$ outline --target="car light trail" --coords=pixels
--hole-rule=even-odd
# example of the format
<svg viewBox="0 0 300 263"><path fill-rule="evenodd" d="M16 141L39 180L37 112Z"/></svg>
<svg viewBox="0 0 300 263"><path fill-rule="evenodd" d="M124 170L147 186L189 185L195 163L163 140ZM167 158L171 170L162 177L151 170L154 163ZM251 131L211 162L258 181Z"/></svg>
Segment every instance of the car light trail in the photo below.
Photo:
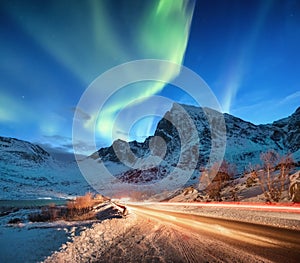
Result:
<svg viewBox="0 0 300 263"><path fill-rule="evenodd" d="M297 203L288 205L284 204L285 205L279 204L273 204L251 203L241 203L237 202L216 203L210 202L212 203L203 203L199 202L195 203L189 202L148 202L140 203L136 202L138 203L129 203L134 205L151 206L155 205L156 206L180 206L201 207L213 207L232 208L237 209L242 208L246 210L262 210L272 212L277 212L296 213L300 213L300 203Z"/></svg>
<svg viewBox="0 0 300 263"><path fill-rule="evenodd" d="M201 221L201 216L198 216L180 213L176 213L176 216L170 215L170 211L164 211L153 209L149 209L142 207L133 206L129 206L130 210L134 211L137 215L144 216L149 218L153 218L156 220L165 222L172 223L181 227L203 232L209 232L218 235L226 236L228 238L233 239L238 241L263 247L270 247L285 246L285 244L271 237L260 236L259 234L254 234L248 233L244 231L232 229L229 225L229 227L222 225L217 224L213 224ZM188 217L191 216L191 218Z"/></svg>

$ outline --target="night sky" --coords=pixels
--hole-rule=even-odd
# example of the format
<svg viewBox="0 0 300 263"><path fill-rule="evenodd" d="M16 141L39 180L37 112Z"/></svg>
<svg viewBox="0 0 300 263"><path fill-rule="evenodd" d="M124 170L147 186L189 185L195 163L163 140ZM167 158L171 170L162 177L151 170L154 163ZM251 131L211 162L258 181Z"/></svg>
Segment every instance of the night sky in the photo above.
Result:
<svg viewBox="0 0 300 263"><path fill-rule="evenodd" d="M194 71L202 77L217 98L223 112L227 112L255 124L269 123L292 114L300 103L300 1L235 0L189 1L178 0L120 1L116 0L90 1L25 1L2 0L0 7L0 135L22 139L38 143L55 150L72 151L72 127L74 112L80 110L76 106L84 91L98 76L115 66L137 59L166 59L183 65ZM104 120L99 119L96 129L97 144L101 147L111 145L111 127L114 117L135 98L143 98L140 103L145 107L163 110L167 109L146 99L156 94L181 103L194 104L193 99L176 87L150 83L146 85L137 85L124 90L107 101ZM152 116L132 125L128 139L142 140L148 135L153 133L158 117ZM88 142L78 141L84 154L89 152ZM175 78L177 73L171 70L163 73L169 78ZM126 125L130 120L129 113L119 121ZM82 112L82 117L88 121L98 116L96 111L94 116L87 116ZM118 129L126 126L119 122Z"/></svg>

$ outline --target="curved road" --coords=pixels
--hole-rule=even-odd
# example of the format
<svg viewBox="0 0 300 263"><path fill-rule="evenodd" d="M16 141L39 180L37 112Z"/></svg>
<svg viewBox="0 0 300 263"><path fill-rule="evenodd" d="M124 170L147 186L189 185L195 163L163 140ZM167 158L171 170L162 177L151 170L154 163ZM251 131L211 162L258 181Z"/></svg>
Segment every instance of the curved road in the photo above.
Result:
<svg viewBox="0 0 300 263"><path fill-rule="evenodd" d="M249 254L253 256L253 262L300 262L300 231L279 228L268 226L222 219L210 218L192 214L156 209L154 204L150 207L145 207L141 205L127 204L126 206L137 215L146 218L155 220L162 224L174 226L186 230L193 235L197 235L198 240L204 241L201 248L202 250L205 245L205 239L209 241L206 249L209 251L210 255L214 255L215 262L237 262L248 262ZM186 262L197 262L197 245L190 242L187 251L193 252L194 256ZM230 255L233 258L224 258L224 255ZM183 245L186 240L181 240ZM223 249L227 250L225 254Z"/></svg>

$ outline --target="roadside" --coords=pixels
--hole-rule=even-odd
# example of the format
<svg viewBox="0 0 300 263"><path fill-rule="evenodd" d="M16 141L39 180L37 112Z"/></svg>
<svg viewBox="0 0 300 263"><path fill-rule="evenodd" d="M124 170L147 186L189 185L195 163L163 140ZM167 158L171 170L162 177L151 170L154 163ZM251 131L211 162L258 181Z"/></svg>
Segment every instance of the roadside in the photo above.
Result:
<svg viewBox="0 0 300 263"><path fill-rule="evenodd" d="M229 218L230 216L236 221L241 221L251 217L252 222L263 216L262 212L255 215L256 211L249 211L238 209L220 209L220 207L190 207L186 205L170 208L178 212L182 211L184 215L175 215L167 211L166 205L159 203L150 206L159 209L152 210L143 203L140 210L134 210L131 205L120 205L108 202L96 207L97 213L97 220L71 222L61 221L33 223L27 222L13 225L7 225L7 219L17 217L24 218L29 211L25 210L20 210L12 213L8 216L1 217L1 228L0 233L2 241L1 262L39 262L43 260L48 263L58 262L201 262L227 262L284 262L287 254L291 257L288 262L297 262L296 257L299 250L294 251L288 248L289 242L296 238L276 241L275 237L271 231L269 237L256 235L268 230L266 226L259 228L251 234L252 225L249 231L233 228L233 223L221 222L221 219L209 222L196 220L192 214L198 213L210 217ZM266 223L277 222L270 214L266 213L265 218ZM286 217L292 216L288 221L292 224L293 216L299 216L299 214L291 214L285 213ZM285 225L289 225L285 222L278 222ZM293 222L298 225L300 220ZM6 240L7 235L12 238ZM153 211L157 212L157 217Z"/></svg>
<svg viewBox="0 0 300 263"><path fill-rule="evenodd" d="M252 253L237 249L231 245L209 236L205 236L171 224L162 223L154 219L149 219L145 217L131 213L126 219L113 219L97 224L81 233L80 236L74 237L73 242L69 242L58 252L47 258L44 262L48 263L53 262L139 262L220 262L223 258L228 262L271 262L260 256L252 255Z"/></svg>
<svg viewBox="0 0 300 263"><path fill-rule="evenodd" d="M30 215L41 212L39 207L21 208L22 201L18 209L12 209L3 207L0 217L0 245L1 249L0 258L0 262L12 262L16 263L33 262L38 262L42 261L48 256L59 250L62 246L68 242L72 242L73 238L79 235L86 230L91 228L94 224L116 218L122 218L122 214L114 207L109 204L103 204L95 209L96 215L96 219L92 220L78 221L69 221L61 220L42 222L30 222L28 219Z"/></svg>
<svg viewBox="0 0 300 263"><path fill-rule="evenodd" d="M171 213L159 211L155 214L152 209L143 208L135 210L133 206L129 206L129 214L125 218L105 220L101 223L94 224L91 228L87 229L62 246L60 251L56 252L44 261L48 263L53 262L225 262L269 262L284 262L287 258L291 262L297 262L298 246L295 251L289 247L297 238L293 232L288 230L281 230L292 235L286 239L276 239L277 232L273 233L273 229L268 229L261 227L251 232L244 229L227 228L217 220L213 223L197 222L188 214L182 217ZM266 237L262 234L266 230Z"/></svg>

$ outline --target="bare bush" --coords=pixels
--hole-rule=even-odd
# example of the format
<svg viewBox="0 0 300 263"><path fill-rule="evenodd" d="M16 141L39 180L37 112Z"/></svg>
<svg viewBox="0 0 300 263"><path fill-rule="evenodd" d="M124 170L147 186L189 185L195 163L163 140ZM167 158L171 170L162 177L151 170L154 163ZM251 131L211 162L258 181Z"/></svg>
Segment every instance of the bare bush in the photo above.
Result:
<svg viewBox="0 0 300 263"><path fill-rule="evenodd" d="M207 188L206 190L209 197L211 199L215 201L219 201L223 200L221 198L221 187L222 189L220 182L212 182Z"/></svg>
<svg viewBox="0 0 300 263"><path fill-rule="evenodd" d="M68 202L66 207L58 207L54 204L48 205L50 206L42 207L41 212L37 213L33 213L28 216L28 219L33 222L39 222L54 221L58 219L73 220L87 220L95 218L95 214L93 208L94 206L104 202L106 198L97 194L95 199L91 193L87 193L86 195L77 197L73 200Z"/></svg>
<svg viewBox="0 0 300 263"><path fill-rule="evenodd" d="M218 164L214 164L211 168L207 170L203 170L202 175L200 178L200 184L207 180L212 182L206 187L206 191L209 197L210 198L215 201L221 201L222 199L221 193L222 189L226 186L233 177L236 172L236 167L226 161L223 161L219 169L218 168ZM233 192L232 195L234 199L236 195L237 194Z"/></svg>
<svg viewBox="0 0 300 263"><path fill-rule="evenodd" d="M188 186L190 187L185 188L183 194L185 196L189 194L195 193L194 192L195 190L193 186Z"/></svg>
<svg viewBox="0 0 300 263"><path fill-rule="evenodd" d="M292 157L289 155L282 157L276 152L273 150L269 151L261 154L261 159L263 163L262 169L256 171L262 191L264 195L267 202L275 201L276 202L280 201L282 197L282 193L286 190L285 188L287 184L287 179L292 167L293 163Z"/></svg>
<svg viewBox="0 0 300 263"><path fill-rule="evenodd" d="M95 203L95 199L93 197L91 193L87 193L86 195L82 196L76 197L76 199L68 202L67 205L67 210L66 219L70 220L82 220L83 215L86 214L93 214L89 212L91 212ZM93 216L91 215L92 216L87 216L89 217Z"/></svg>
<svg viewBox="0 0 300 263"><path fill-rule="evenodd" d="M9 224L18 224L22 223L22 220L19 218L13 218L9 220L8 223Z"/></svg>
<svg viewBox="0 0 300 263"><path fill-rule="evenodd" d="M244 175L245 176L247 177L246 182L246 187L249 188L256 184L258 180L258 171L262 168L258 165L254 166L251 164L249 164Z"/></svg>
<svg viewBox="0 0 300 263"><path fill-rule="evenodd" d="M249 176L246 180L246 187L249 188L253 186L256 182L256 180L251 176Z"/></svg>
<svg viewBox="0 0 300 263"><path fill-rule="evenodd" d="M61 209L59 208L57 208L55 204L50 204L49 206L43 207L42 208L40 213L32 213L28 215L28 217L29 221L34 222L41 222L54 221L61 216Z"/></svg>
<svg viewBox="0 0 300 263"><path fill-rule="evenodd" d="M58 209L54 203L53 203L49 205L47 211L49 213L50 221L53 221L57 219L60 215L60 209Z"/></svg>

